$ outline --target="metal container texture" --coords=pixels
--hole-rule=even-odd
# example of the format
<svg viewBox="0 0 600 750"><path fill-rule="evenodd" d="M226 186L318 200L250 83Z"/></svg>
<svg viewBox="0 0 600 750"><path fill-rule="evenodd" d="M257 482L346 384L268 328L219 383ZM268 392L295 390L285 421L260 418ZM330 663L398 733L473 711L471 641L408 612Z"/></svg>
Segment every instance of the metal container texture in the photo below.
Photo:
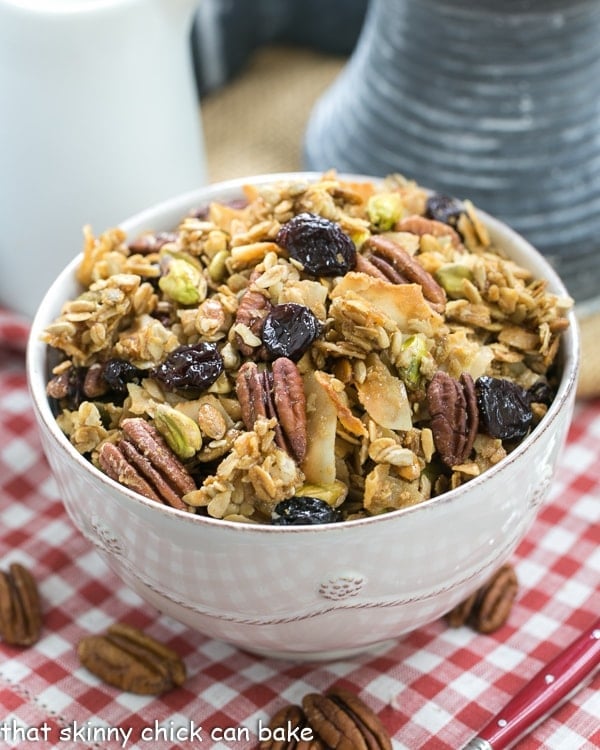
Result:
<svg viewBox="0 0 600 750"><path fill-rule="evenodd" d="M461 0L371 0L358 44L338 79L318 100L308 122L305 141L305 168L384 174L397 171L437 191L470 198L480 207L503 219L546 255L578 302L600 301L600 24L599 0L512 0L501 3L485 0L476 4Z"/></svg>

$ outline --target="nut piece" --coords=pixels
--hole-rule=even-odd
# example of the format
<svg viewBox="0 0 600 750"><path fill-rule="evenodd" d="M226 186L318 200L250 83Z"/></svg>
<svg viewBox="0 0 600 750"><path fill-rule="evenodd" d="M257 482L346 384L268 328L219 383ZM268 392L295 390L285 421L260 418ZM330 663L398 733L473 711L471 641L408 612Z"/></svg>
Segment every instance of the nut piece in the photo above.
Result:
<svg viewBox="0 0 600 750"><path fill-rule="evenodd" d="M258 750L326 750L326 746L308 724L305 714L298 705L286 705L276 712L269 723L270 738L261 742Z"/></svg>
<svg viewBox="0 0 600 750"><path fill-rule="evenodd" d="M167 243L176 242L178 234L170 232L161 232L154 234L149 232L141 235L128 244L128 248L131 253L146 255L157 252Z"/></svg>
<svg viewBox="0 0 600 750"><path fill-rule="evenodd" d="M432 308L439 312L443 312L446 301L446 293L429 272L409 253L399 244L388 238L380 235L372 235L364 244L365 249L369 254L368 260L382 272L388 281L395 283L418 283L422 288L424 297L428 300Z"/></svg>
<svg viewBox="0 0 600 750"><path fill-rule="evenodd" d="M12 563L8 573L0 571L0 636L8 645L25 646L30 646L39 640L42 626L41 610L36 582L32 575L25 567L18 563Z"/></svg>
<svg viewBox="0 0 600 750"><path fill-rule="evenodd" d="M192 477L155 428L143 418L131 418L123 420L122 426L124 437L117 445L107 442L101 446L98 456L100 466L106 474L116 481L148 498L186 511L188 507L181 499L183 495L196 489L196 485Z"/></svg>
<svg viewBox="0 0 600 750"><path fill-rule="evenodd" d="M191 458L200 450L202 443L202 437L199 425L192 419L182 412L166 404L158 404L154 417L154 422L156 427L174 453L183 460Z"/></svg>
<svg viewBox="0 0 600 750"><path fill-rule="evenodd" d="M478 429L479 420L475 387L472 377L467 373L462 373L459 381L454 380L451 376L442 371L437 371L428 385L426 397L431 419L431 427L435 446L443 462L449 467L461 464L469 458Z"/></svg>
<svg viewBox="0 0 600 750"><path fill-rule="evenodd" d="M364 273L378 279L396 284L402 284L409 283L407 278L398 272L391 263L375 254L371 254L368 259L365 255L358 255L355 268L356 271Z"/></svg>
<svg viewBox="0 0 600 750"><path fill-rule="evenodd" d="M260 276L260 272L254 270L249 281L249 285L241 297L236 314L235 322L233 327L236 332L235 338L238 349L243 356L250 357L263 345L260 336L264 320L272 307L271 302L265 294L253 287L253 282ZM254 337L260 342L255 345L253 341ZM241 331L246 331L245 338Z"/></svg>
<svg viewBox="0 0 600 750"><path fill-rule="evenodd" d="M205 299L207 290L207 282L200 270L191 259L173 258L166 256L160 265L165 267L158 284L162 292L170 299L183 305L196 305Z"/></svg>
<svg viewBox="0 0 600 750"><path fill-rule="evenodd" d="M330 689L325 695L311 693L303 697L302 705L309 723L326 745L334 750L392 750L392 746L390 736L377 715L356 695L341 688Z"/></svg>
<svg viewBox="0 0 600 750"><path fill-rule="evenodd" d="M109 389L109 386L103 376L104 366L98 362L90 366L85 374L83 385L83 392L86 397L90 399L95 399L107 393Z"/></svg>
<svg viewBox="0 0 600 750"><path fill-rule="evenodd" d="M304 458L307 448L307 434L306 401L302 378L295 363L282 356L273 362L271 371L266 370L260 371L254 362L246 362L239 370L236 382L236 393L241 406L242 418L247 430L252 430L258 418L277 418L278 424L275 429L277 445L288 453L300 464Z"/></svg>
<svg viewBox="0 0 600 750"><path fill-rule="evenodd" d="M298 369L294 362L287 358L281 357L272 363L273 383L273 392L277 416L291 449L291 454L298 463L302 462L305 456L307 448L307 436L306 403L303 381Z"/></svg>
<svg viewBox="0 0 600 750"><path fill-rule="evenodd" d="M82 665L106 683L125 691L145 695L156 695L183 684L186 678L186 667L177 653L135 628L124 624L116 624L109 627L105 635L94 635L83 638L78 645L78 655Z"/></svg>
<svg viewBox="0 0 600 750"><path fill-rule="evenodd" d="M445 236L449 237L453 246L458 248L462 243L461 238L457 231L450 225L437 220L418 215L413 215L401 219L394 227L395 231L404 232L409 232L421 236L428 234L437 237L441 237Z"/></svg>
<svg viewBox="0 0 600 750"><path fill-rule="evenodd" d="M445 619L451 627L457 627L466 624L481 633L489 634L500 628L506 621L509 615L518 590L518 581L513 565L505 564L498 570L486 584L448 613Z"/></svg>

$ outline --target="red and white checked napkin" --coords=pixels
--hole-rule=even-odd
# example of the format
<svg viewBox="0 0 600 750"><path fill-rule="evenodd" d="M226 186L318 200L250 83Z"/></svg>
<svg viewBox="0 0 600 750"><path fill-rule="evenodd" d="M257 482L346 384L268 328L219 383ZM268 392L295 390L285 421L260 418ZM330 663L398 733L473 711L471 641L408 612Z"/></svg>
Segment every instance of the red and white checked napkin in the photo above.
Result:
<svg viewBox="0 0 600 750"><path fill-rule="evenodd" d="M330 663L298 664L255 656L191 631L142 602L114 576L67 518L40 446L26 384L24 358L27 324L0 310L0 568L18 560L32 570L40 587L45 625L40 642L25 650L0 643L0 748L87 750L203 748L249 750L258 744L258 730L284 702L298 702L305 693L338 684L356 691L380 716L392 734L395 750L453 750L464 745L543 664L551 660L597 617L600 608L600 400L579 404L550 498L512 559L520 581L520 593L507 624L491 636L479 635L466 628L450 629L441 620L419 629L392 646L357 658ZM103 684L79 665L75 648L82 635L100 632L117 620L138 626L178 651L184 659L190 676L184 686L158 698L128 695ZM519 744L519 750L589 750L600 747L600 681L598 677Z"/></svg>

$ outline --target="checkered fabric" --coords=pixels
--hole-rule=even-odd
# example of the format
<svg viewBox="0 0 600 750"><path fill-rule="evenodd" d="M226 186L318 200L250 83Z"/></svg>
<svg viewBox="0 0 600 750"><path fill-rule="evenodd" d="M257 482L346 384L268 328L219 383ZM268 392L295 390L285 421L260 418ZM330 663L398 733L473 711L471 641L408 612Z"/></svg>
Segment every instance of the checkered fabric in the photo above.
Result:
<svg viewBox="0 0 600 750"><path fill-rule="evenodd" d="M205 637L156 612L120 583L67 518L41 450L26 386L23 351L28 327L0 310L0 568L16 560L31 568L39 584L44 614L43 638L32 648L22 649L0 644L0 747L113 750L120 747L166 750L195 747L243 750L256 747L258 728L285 702L298 702L306 692L324 690L336 683L356 691L380 716L394 738L394 750L455 750L462 747L536 672L588 627L600 613L600 400L579 404L551 496L512 559L520 581L520 593L507 624L490 636L479 635L464 627L452 630L439 620L414 632L393 645L352 659L320 664L298 664L255 656ZM127 695L103 684L79 665L75 646L83 635L102 631L114 621L124 621L141 628L178 651L184 659L190 676L184 686L158 698ZM589 750L600 747L600 675L518 744L519 750Z"/></svg>

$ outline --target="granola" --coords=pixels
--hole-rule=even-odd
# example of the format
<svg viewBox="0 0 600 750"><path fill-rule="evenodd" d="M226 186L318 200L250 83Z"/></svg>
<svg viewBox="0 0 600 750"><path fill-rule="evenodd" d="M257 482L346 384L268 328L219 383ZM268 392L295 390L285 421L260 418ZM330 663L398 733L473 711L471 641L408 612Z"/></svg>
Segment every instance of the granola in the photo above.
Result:
<svg viewBox="0 0 600 750"><path fill-rule="evenodd" d="M245 187L243 200L199 206L166 232L147 231L130 239L114 228L95 238L86 227L83 257L77 275L82 291L43 332L51 353L48 393L61 428L78 451L118 482L182 511L249 523L305 523L306 512L293 519L303 497L331 506L343 521L360 518L423 502L469 481L503 459L544 418L560 377L557 353L573 300L550 293L546 283L495 248L473 204L454 200L446 222L435 212L435 196L398 174L377 182L350 182L330 172L311 182L300 180ZM494 423L498 402L513 410ZM145 449L149 438L160 450Z"/></svg>

